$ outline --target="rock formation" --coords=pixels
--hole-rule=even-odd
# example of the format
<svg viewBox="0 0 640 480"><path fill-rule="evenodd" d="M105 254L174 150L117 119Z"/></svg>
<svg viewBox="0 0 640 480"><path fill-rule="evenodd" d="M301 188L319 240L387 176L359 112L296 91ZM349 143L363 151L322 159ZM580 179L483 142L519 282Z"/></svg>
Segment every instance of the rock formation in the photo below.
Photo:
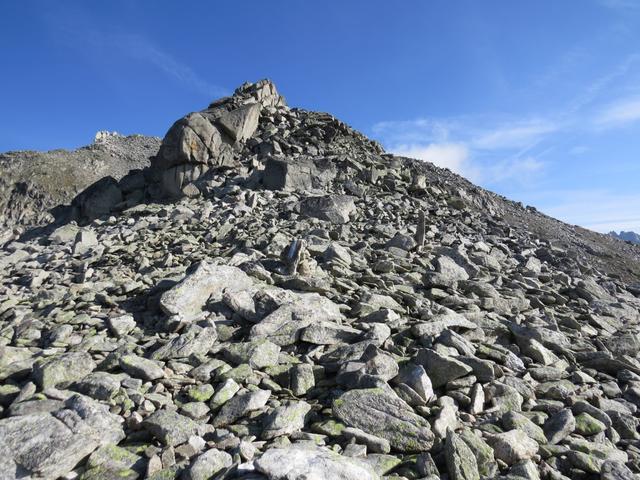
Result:
<svg viewBox="0 0 640 480"><path fill-rule="evenodd" d="M386 155L380 146L329 115L289 108L270 81L242 85L232 96L182 118L170 128L149 167L119 179L100 180L74 200L77 221L53 225L45 234L7 240L0 257L0 478L154 478L277 480L382 479L635 479L640 471L640 264L638 248L561 223L480 189L447 171L419 161Z"/></svg>

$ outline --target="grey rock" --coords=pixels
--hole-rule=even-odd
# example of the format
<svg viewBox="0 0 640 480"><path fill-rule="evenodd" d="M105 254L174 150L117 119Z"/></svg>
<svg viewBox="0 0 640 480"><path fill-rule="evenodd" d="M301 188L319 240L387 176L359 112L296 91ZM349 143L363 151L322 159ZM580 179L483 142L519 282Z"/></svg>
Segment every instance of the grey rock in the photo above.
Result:
<svg viewBox="0 0 640 480"><path fill-rule="evenodd" d="M88 353L84 352L71 352L50 357L38 362L34 366L33 376L35 381L41 389L59 386L63 387L75 381L82 379L96 368L96 364Z"/></svg>
<svg viewBox="0 0 640 480"><path fill-rule="evenodd" d="M434 388L438 388L443 386L448 382L472 373L472 368L453 357L447 357L433 350L425 349L421 349L413 360L423 366L432 383Z"/></svg>
<svg viewBox="0 0 640 480"><path fill-rule="evenodd" d="M119 365L121 369L130 375L137 378L148 381L156 380L164 377L165 375L163 370L156 361L147 359L133 355L125 355L119 359Z"/></svg>
<svg viewBox="0 0 640 480"><path fill-rule="evenodd" d="M172 288L163 294L160 299L160 305L164 312L171 316L175 316L182 322L190 322L197 318L202 312L202 308L210 298L214 301L222 300L223 291L236 290L234 291L250 289L254 282L241 270L235 267L208 264L202 261L193 271Z"/></svg>
<svg viewBox="0 0 640 480"><path fill-rule="evenodd" d="M301 445L292 445L284 448L273 448L268 450L259 458L253 461L256 470L271 479L302 480L306 479L329 480L376 480L380 478L368 464L361 460L343 456L329 450L315 447L305 447Z"/></svg>
<svg viewBox="0 0 640 480"><path fill-rule="evenodd" d="M393 380L394 383L399 384L405 384L418 394L425 402L429 402L434 397L434 393L431 381L424 368L420 365L410 363L401 368L397 376Z"/></svg>
<svg viewBox="0 0 640 480"><path fill-rule="evenodd" d="M308 197L300 202L300 209L302 214L306 216L316 218L337 224L344 224L349 222L351 217L356 211L356 206L353 197L346 195L328 195L330 196L312 197Z"/></svg>
<svg viewBox="0 0 640 480"><path fill-rule="evenodd" d="M214 344L217 338L217 332L215 327L201 327L195 324L189 326L184 333L173 338L151 354L151 359L156 360L166 360L174 358L185 358L194 355L198 355L202 356L207 354Z"/></svg>
<svg viewBox="0 0 640 480"><path fill-rule="evenodd" d="M480 480L480 476L476 459L473 453L467 444L456 434L451 430L446 432L445 452L446 462L449 475L452 480Z"/></svg>
<svg viewBox="0 0 640 480"><path fill-rule="evenodd" d="M278 355L280 351L280 347L266 339L258 339L247 342L234 343L224 348L223 353L226 359L237 365L244 363L249 364L251 368L260 369L271 366L277 365L278 361Z"/></svg>
<svg viewBox="0 0 640 480"><path fill-rule="evenodd" d="M110 330L115 336L119 338L124 336L130 333L137 325L132 315L123 315L116 317L109 317L107 320L107 324Z"/></svg>
<svg viewBox="0 0 640 480"><path fill-rule="evenodd" d="M220 411L211 423L215 426L220 427L228 425L252 411L257 410L265 406L271 394L270 390L258 390L236 395L225 403Z"/></svg>
<svg viewBox="0 0 640 480"><path fill-rule="evenodd" d="M553 445L559 443L574 431L576 426L576 422L572 412L570 409L563 409L549 418L544 425L544 431L549 443Z"/></svg>
<svg viewBox="0 0 640 480"><path fill-rule="evenodd" d="M293 402L285 406L279 407L275 409L265 417L263 424L263 429L261 437L264 439L270 439L284 435L289 435L304 428L305 424L305 419L311 409L311 405L303 401Z"/></svg>
<svg viewBox="0 0 640 480"><path fill-rule="evenodd" d="M282 346L291 345L297 341L302 330L319 319L327 321L339 321L344 318L338 306L330 300L315 293L305 293L296 295L293 301L284 304L272 313L265 317L262 321L251 328L251 337L255 339L266 338L277 345Z"/></svg>
<svg viewBox="0 0 640 480"><path fill-rule="evenodd" d="M164 410L160 410L150 415L141 425L166 446L175 446L187 442L191 436L196 434L197 430L197 423L191 419L174 411Z"/></svg>
<svg viewBox="0 0 640 480"><path fill-rule="evenodd" d="M235 141L241 142L251 137L257 128L261 108L258 102L240 107L225 114L220 117L217 122L228 135Z"/></svg>
<svg viewBox="0 0 640 480"><path fill-rule="evenodd" d="M228 453L214 448L206 451L195 458L184 475L187 480L207 480L218 474L223 470L231 466L233 462L231 455Z"/></svg>
<svg viewBox="0 0 640 480"><path fill-rule="evenodd" d="M53 480L67 474L83 459L97 448L107 444L121 441L125 436L117 417L109 413L107 408L86 398L75 396L66 401L66 408L53 413L41 413L12 417L0 420L0 478L23 478L26 474Z"/></svg>
<svg viewBox="0 0 640 480"><path fill-rule="evenodd" d="M504 462L508 465L512 465L518 462L530 459L538 452L538 444L525 433L519 430L512 430L507 432L490 436L487 440L494 450L495 458Z"/></svg>
<svg viewBox="0 0 640 480"><path fill-rule="evenodd" d="M350 426L358 428L368 433L388 440L392 447L401 451L413 452L426 450L430 448L433 443L434 437L426 420L415 414L411 408L406 403L382 389L366 389L362 390L352 390L345 393L333 402L333 412L335 416Z"/></svg>
<svg viewBox="0 0 640 480"><path fill-rule="evenodd" d="M315 386L315 379L312 365L304 363L291 367L290 372L290 383L293 394L297 396L302 396Z"/></svg>

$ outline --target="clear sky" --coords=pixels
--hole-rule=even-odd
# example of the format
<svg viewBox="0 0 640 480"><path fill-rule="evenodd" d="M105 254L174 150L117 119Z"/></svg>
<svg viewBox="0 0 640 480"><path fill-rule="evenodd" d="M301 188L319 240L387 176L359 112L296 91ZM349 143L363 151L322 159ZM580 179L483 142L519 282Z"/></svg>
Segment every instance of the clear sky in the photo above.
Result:
<svg viewBox="0 0 640 480"><path fill-rule="evenodd" d="M640 0L454 0L226 1L25 1L1 2L0 15L0 150L71 148L90 143L97 129L162 136L173 121L189 111L198 110L243 82L270 77L291 105L328 112L382 142L388 150L421 158L451 168L483 186L569 222L602 231L620 229L640 231Z"/></svg>

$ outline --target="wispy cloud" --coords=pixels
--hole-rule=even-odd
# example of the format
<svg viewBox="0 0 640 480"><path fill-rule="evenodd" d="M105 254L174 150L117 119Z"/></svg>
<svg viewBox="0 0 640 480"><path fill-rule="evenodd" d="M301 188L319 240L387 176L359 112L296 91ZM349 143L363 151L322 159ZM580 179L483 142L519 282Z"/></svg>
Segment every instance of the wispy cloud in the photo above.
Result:
<svg viewBox="0 0 640 480"><path fill-rule="evenodd" d="M155 41L142 33L103 28L95 19L92 12L83 8L72 8L67 6L67 8L45 8L40 15L56 40L84 55L88 62L109 70L120 69L125 73L129 67L123 60L134 60L139 65L146 65L165 77L177 82L185 88L203 95L211 99L229 94L228 89L211 82L200 75L185 61L164 49Z"/></svg>
<svg viewBox="0 0 640 480"><path fill-rule="evenodd" d="M115 33L95 32L92 36L92 40L96 46L108 48L116 48L122 53L138 61L145 62L157 68L160 72L194 90L213 98L228 95L228 90L205 80L196 73L192 68L161 49L150 40L142 35L136 34Z"/></svg>
<svg viewBox="0 0 640 480"><path fill-rule="evenodd" d="M490 186L506 182L531 180L533 176L542 171L545 165L542 161L527 153L533 145L550 132L556 131L559 127L552 122L541 119L534 119L522 121L491 118L487 116L481 117L468 116L443 120L422 118L409 121L381 122L373 126L372 131L381 140L388 150L399 155L424 160L462 175L475 182Z"/></svg>
<svg viewBox="0 0 640 480"><path fill-rule="evenodd" d="M539 140L547 134L557 131L560 127L554 121L546 119L535 119L498 126L494 129L488 130L475 137L472 141L473 145L477 148L487 150L495 150L519 148L523 148Z"/></svg>
<svg viewBox="0 0 640 480"><path fill-rule="evenodd" d="M640 10L640 3L636 0L598 0L599 4L605 7L618 10Z"/></svg>
<svg viewBox="0 0 640 480"><path fill-rule="evenodd" d="M633 96L633 97L621 100L609 105L604 109L595 117L594 122L597 126L604 128L609 128L626 125L640 120L640 96Z"/></svg>

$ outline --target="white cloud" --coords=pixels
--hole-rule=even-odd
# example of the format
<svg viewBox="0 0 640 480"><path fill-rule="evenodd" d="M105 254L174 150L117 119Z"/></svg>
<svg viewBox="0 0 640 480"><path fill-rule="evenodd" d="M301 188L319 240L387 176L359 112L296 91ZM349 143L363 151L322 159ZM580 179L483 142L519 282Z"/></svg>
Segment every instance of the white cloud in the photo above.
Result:
<svg viewBox="0 0 640 480"><path fill-rule="evenodd" d="M594 121L596 125L604 128L625 125L640 120L640 97L636 96L630 98L624 99L610 105L598 114Z"/></svg>
<svg viewBox="0 0 640 480"><path fill-rule="evenodd" d="M393 153L402 156L413 158L430 162L437 166L447 168L456 173L461 174L466 176L472 173L469 167L469 152L467 147L463 144L445 143L442 144L432 143L427 145L411 144L402 144L393 148Z"/></svg>
<svg viewBox="0 0 640 480"><path fill-rule="evenodd" d="M117 48L123 53L137 60L151 64L166 75L201 93L210 97L211 99L226 95L228 91L203 79L190 67L159 48L145 37L135 34L111 34L99 33L97 39L104 45Z"/></svg>
<svg viewBox="0 0 640 480"><path fill-rule="evenodd" d="M486 130L473 138L472 142L475 147L486 150L495 150L521 148L526 147L538 141L543 137L558 130L560 127L550 120L533 120L507 125L503 125L490 129Z"/></svg>
<svg viewBox="0 0 640 480"><path fill-rule="evenodd" d="M440 167L444 167L471 180L491 187L501 183L514 181L520 184L530 182L535 174L543 169L544 164L532 155L523 156L540 139L559 128L553 122L541 120L514 121L508 123L502 118L500 122L486 118L475 118L470 116L441 120L422 118L414 120L381 122L373 126L372 131L391 153L427 161Z"/></svg>

